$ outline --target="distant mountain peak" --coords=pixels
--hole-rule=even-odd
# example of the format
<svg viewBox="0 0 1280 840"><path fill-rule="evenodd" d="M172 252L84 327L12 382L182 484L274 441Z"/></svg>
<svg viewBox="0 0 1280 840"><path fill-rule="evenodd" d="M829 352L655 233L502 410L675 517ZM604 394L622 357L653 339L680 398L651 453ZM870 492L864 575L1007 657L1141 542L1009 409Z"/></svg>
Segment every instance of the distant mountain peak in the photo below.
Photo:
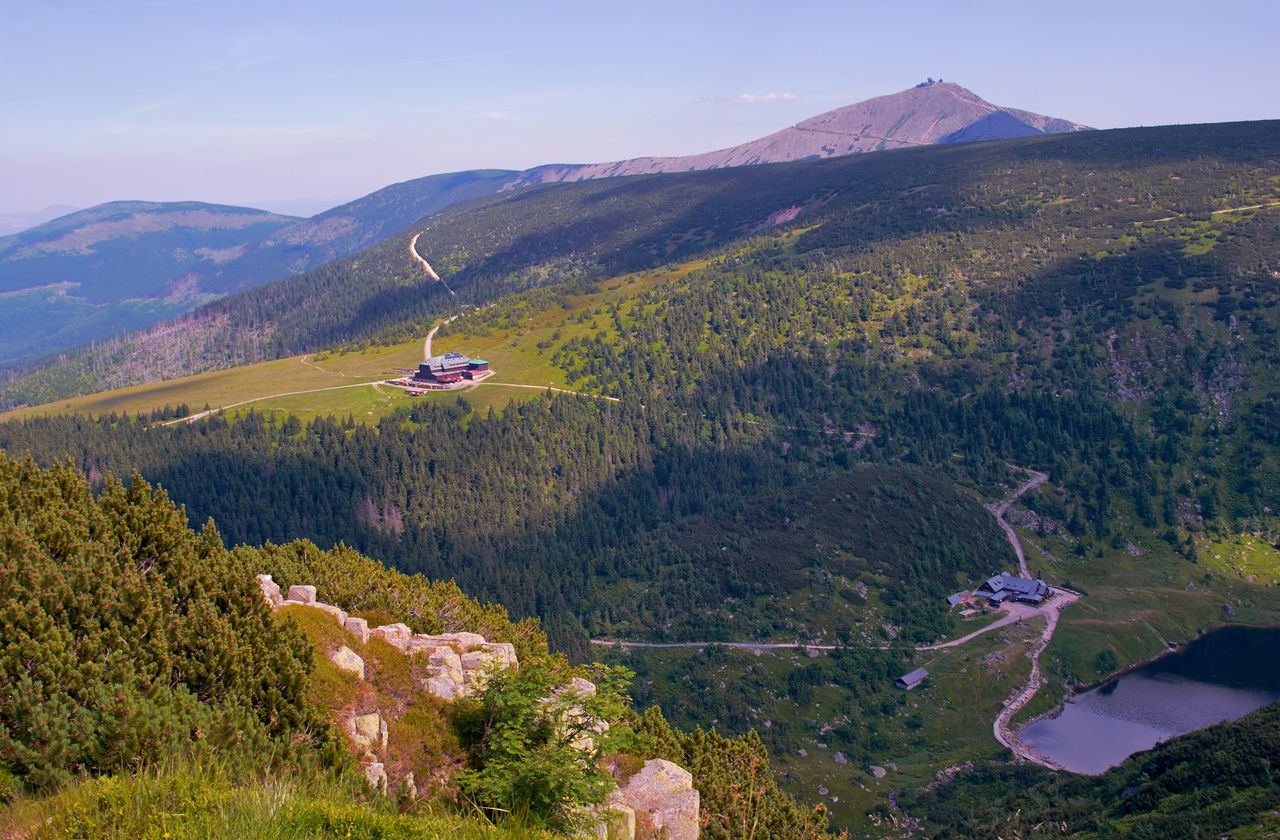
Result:
<svg viewBox="0 0 1280 840"><path fill-rule="evenodd" d="M522 173L511 183L511 187L551 181L572 181L629 175L687 171L830 157L915 146L1003 139L1084 130L1088 127L1068 120L995 105L957 83L930 78L912 88L855 103L814 116L765 137L714 152L678 157L649 157L598 164L545 166Z"/></svg>

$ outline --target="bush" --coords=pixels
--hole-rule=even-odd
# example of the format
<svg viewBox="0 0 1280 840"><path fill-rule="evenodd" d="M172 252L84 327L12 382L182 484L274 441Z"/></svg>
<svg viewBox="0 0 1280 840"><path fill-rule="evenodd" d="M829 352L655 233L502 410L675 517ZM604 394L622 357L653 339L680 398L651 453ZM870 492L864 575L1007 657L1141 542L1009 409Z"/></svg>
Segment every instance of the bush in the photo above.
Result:
<svg viewBox="0 0 1280 840"><path fill-rule="evenodd" d="M604 750L629 734L629 728L615 725L626 709L623 695L630 675L622 669L602 668L595 673L597 689L594 697L580 698L569 692L552 693L557 681L551 671L535 665L494 673L477 700L462 705L456 720L464 741L470 748L472 769L458 773L457 780L464 795L499 820L511 820L563 829L572 827L583 806L602 803L614 784L600 762ZM597 720L611 723L607 736L594 731Z"/></svg>
<svg viewBox="0 0 1280 840"><path fill-rule="evenodd" d="M282 757L304 753L326 739L312 736L328 727L305 701L312 651L303 636L273 619L250 572L225 549L212 523L197 535L186 524L184 512L136 476L127 487L111 479L96 500L84 478L66 465L44 472L28 461L14 461L0 453L0 754L0 762L31 789L48 789L80 773L112 772L180 754L216 755L255 761L262 755Z"/></svg>

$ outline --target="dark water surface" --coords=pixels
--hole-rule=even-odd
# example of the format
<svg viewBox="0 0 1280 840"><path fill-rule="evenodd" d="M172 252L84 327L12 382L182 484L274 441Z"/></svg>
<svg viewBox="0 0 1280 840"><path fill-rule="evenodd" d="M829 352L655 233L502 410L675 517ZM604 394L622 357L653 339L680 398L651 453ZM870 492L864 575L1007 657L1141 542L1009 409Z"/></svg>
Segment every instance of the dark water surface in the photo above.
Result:
<svg viewBox="0 0 1280 840"><path fill-rule="evenodd" d="M1179 651L1071 699L1058 716L1033 723L1020 733L1023 741L1068 769L1095 775L1166 739L1239 717L1280 699L1280 629L1228 627L1207 634Z"/></svg>

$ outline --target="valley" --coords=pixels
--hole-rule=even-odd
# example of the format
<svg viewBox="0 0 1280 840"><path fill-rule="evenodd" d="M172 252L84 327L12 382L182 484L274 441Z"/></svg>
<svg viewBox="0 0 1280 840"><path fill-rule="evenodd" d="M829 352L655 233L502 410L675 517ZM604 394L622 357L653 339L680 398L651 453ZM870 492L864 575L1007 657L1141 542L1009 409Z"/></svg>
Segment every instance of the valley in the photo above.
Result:
<svg viewBox="0 0 1280 840"><path fill-rule="evenodd" d="M661 707L675 725L759 741L771 751L782 790L827 810L853 836L882 836L946 808L930 797L1011 772L1048 786L1058 776L1009 758L1037 759L1015 733L1075 692L1226 623L1273 624L1280 615L1276 510L1280 461L1271 408L1275 401L1277 147L1273 123L1078 133L763 167L535 187L449 209L345 261L228 299L154 345L125 338L93 363L71 361L14 383L25 393L52 393L82 375L109 382L147 368L166 346L215 368L239 351L273 359L14 409L0 426L0 447L17 457L71 465L95 485L136 470L182 504L191 523L212 518L227 545L349 546L402 573L446 581L538 624L552 649L577 664L599 657L635 671L630 702ZM960 618L945 600L1003 568L1070 591L1042 609ZM382 384L421 361L423 350L485 358L495 374L478 385L411 398ZM909 692L893 681L919 667L930 677Z"/></svg>

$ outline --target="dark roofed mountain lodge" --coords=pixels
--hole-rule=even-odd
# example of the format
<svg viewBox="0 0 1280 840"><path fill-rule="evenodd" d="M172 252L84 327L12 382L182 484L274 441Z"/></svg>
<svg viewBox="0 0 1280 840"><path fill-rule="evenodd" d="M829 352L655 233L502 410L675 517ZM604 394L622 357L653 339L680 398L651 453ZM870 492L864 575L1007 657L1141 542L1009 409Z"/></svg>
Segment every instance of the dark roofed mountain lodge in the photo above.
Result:
<svg viewBox="0 0 1280 840"><path fill-rule="evenodd" d="M986 598L990 603L997 606L1007 601L1017 601L1034 604L1039 604L1046 600L1052 592L1049 586L1039 579L1033 580L1003 572L998 575L991 577L975 590L975 595Z"/></svg>
<svg viewBox="0 0 1280 840"><path fill-rule="evenodd" d="M475 379L479 373L488 372L488 362L480 359L472 359L461 353L455 352L429 358L420 364L415 379L420 381L447 384L455 383L465 379Z"/></svg>
<svg viewBox="0 0 1280 840"><path fill-rule="evenodd" d="M453 352L431 357L422 362L413 376L394 380L390 383L404 388L409 395L420 395L432 390L448 390L457 388L486 379L493 373L487 360L470 358L462 353Z"/></svg>

